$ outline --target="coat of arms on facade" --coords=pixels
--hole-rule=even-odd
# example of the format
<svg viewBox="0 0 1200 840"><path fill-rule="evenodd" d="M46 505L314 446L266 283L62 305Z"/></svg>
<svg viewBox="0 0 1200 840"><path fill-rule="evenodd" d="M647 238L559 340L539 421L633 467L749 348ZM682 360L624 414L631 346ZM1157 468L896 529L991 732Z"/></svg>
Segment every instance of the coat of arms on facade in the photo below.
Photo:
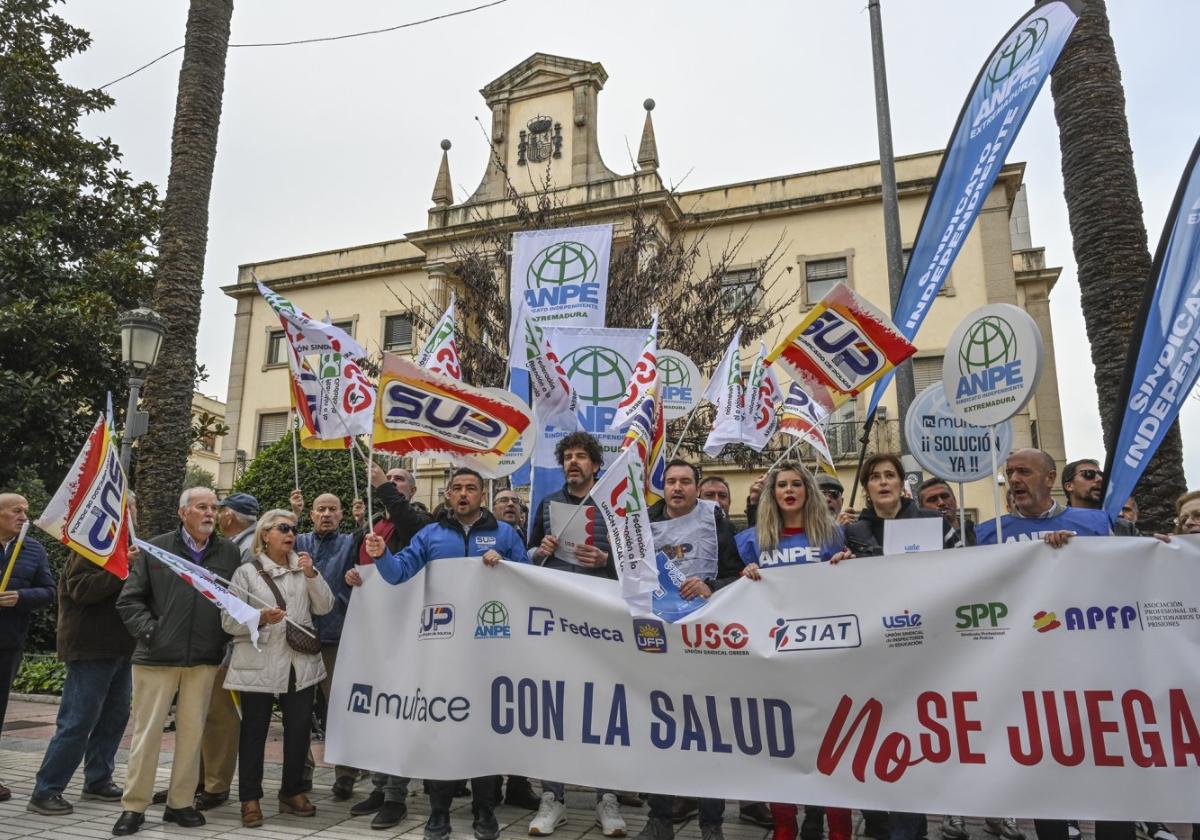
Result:
<svg viewBox="0 0 1200 840"><path fill-rule="evenodd" d="M518 165L525 165L527 161L533 163L543 162L551 157L560 158L562 141L561 123L555 122L548 116L537 115L527 123L527 130L519 131L518 156Z"/></svg>

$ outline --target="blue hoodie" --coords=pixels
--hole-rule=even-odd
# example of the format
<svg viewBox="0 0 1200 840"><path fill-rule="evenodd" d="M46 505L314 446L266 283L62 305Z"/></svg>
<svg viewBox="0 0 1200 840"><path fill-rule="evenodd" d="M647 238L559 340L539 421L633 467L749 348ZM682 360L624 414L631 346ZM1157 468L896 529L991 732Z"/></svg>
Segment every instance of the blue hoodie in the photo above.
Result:
<svg viewBox="0 0 1200 840"><path fill-rule="evenodd" d="M528 563L524 544L517 532L506 523L498 522L488 510L481 508L481 517L466 531L454 515L445 511L432 523L418 531L407 547L396 554L388 550L374 562L382 578L393 585L403 583L417 574L427 563L440 558L480 557L490 550L495 550L508 562Z"/></svg>

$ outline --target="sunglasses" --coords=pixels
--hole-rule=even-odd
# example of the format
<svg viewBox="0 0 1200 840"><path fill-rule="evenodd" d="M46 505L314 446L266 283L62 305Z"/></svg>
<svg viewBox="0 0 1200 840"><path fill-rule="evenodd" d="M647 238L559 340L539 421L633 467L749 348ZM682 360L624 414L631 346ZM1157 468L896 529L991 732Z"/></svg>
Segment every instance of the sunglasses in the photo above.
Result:
<svg viewBox="0 0 1200 840"><path fill-rule="evenodd" d="M823 489L822 491L826 498L835 499L843 497L843 492L835 489Z"/></svg>
<svg viewBox="0 0 1200 840"><path fill-rule="evenodd" d="M273 529L282 534L288 534L296 532L296 527L289 523L282 523L271 527Z"/></svg>
<svg viewBox="0 0 1200 840"><path fill-rule="evenodd" d="M1095 469L1085 468L1077 471L1076 475L1081 477L1085 480L1090 481L1095 480L1098 478L1103 478L1103 472Z"/></svg>

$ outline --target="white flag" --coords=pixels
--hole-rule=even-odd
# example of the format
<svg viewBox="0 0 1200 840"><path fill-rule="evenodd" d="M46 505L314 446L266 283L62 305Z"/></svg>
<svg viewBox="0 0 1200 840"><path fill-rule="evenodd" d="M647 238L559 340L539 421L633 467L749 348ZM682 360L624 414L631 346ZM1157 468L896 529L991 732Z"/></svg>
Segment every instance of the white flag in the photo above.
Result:
<svg viewBox="0 0 1200 840"><path fill-rule="evenodd" d="M461 382L461 367L457 351L455 318L456 297L452 291L448 307L431 332L416 360L418 366L449 377Z"/></svg>
<svg viewBox="0 0 1200 840"><path fill-rule="evenodd" d="M644 490L645 470L636 445L623 449L593 486L591 497L604 519L623 596L632 614L636 616L653 616L653 598L659 588L658 571L646 496Z"/></svg>
<svg viewBox="0 0 1200 840"><path fill-rule="evenodd" d="M613 427L619 430L626 428L643 410L643 404L654 400L658 394L657 343L658 316L655 315L638 360L628 380L626 389L612 420Z"/></svg>
<svg viewBox="0 0 1200 840"><path fill-rule="evenodd" d="M833 465L825 430L829 414L798 382L791 382L787 398L780 413L779 430L787 434L809 443L826 464Z"/></svg>
<svg viewBox="0 0 1200 840"><path fill-rule="evenodd" d="M777 378L775 366L766 361L767 350L764 344L760 343L760 351L750 372L745 397L745 415L742 423L743 443L760 453L774 434L778 425L778 409L783 400L783 394Z"/></svg>
<svg viewBox="0 0 1200 840"><path fill-rule="evenodd" d="M705 453L713 457L719 455L725 444L741 442L742 438L742 423L744 415L743 386L741 377L740 344L741 329L739 328L713 374L702 397L713 403L717 410L713 425L704 447Z"/></svg>
<svg viewBox="0 0 1200 840"><path fill-rule="evenodd" d="M261 283L256 282L259 292L279 317L289 343L301 357L324 353L338 353L355 359L367 356L366 349L340 328L316 319L299 309L289 300L273 292Z"/></svg>
<svg viewBox="0 0 1200 840"><path fill-rule="evenodd" d="M544 430L547 426L574 431L582 429L577 413L579 398L544 330L533 321L525 321L525 328L527 351L527 359L533 408L539 429Z"/></svg>

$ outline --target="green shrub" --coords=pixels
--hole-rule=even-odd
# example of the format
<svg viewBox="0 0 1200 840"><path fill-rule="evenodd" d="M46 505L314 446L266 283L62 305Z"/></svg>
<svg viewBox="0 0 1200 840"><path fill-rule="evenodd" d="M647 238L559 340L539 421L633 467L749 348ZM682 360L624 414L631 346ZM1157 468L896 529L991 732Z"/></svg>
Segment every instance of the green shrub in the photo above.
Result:
<svg viewBox="0 0 1200 840"><path fill-rule="evenodd" d="M35 694L61 695L66 673L66 665L53 656L27 655L23 660L18 674L12 685L12 691L20 693Z"/></svg>

